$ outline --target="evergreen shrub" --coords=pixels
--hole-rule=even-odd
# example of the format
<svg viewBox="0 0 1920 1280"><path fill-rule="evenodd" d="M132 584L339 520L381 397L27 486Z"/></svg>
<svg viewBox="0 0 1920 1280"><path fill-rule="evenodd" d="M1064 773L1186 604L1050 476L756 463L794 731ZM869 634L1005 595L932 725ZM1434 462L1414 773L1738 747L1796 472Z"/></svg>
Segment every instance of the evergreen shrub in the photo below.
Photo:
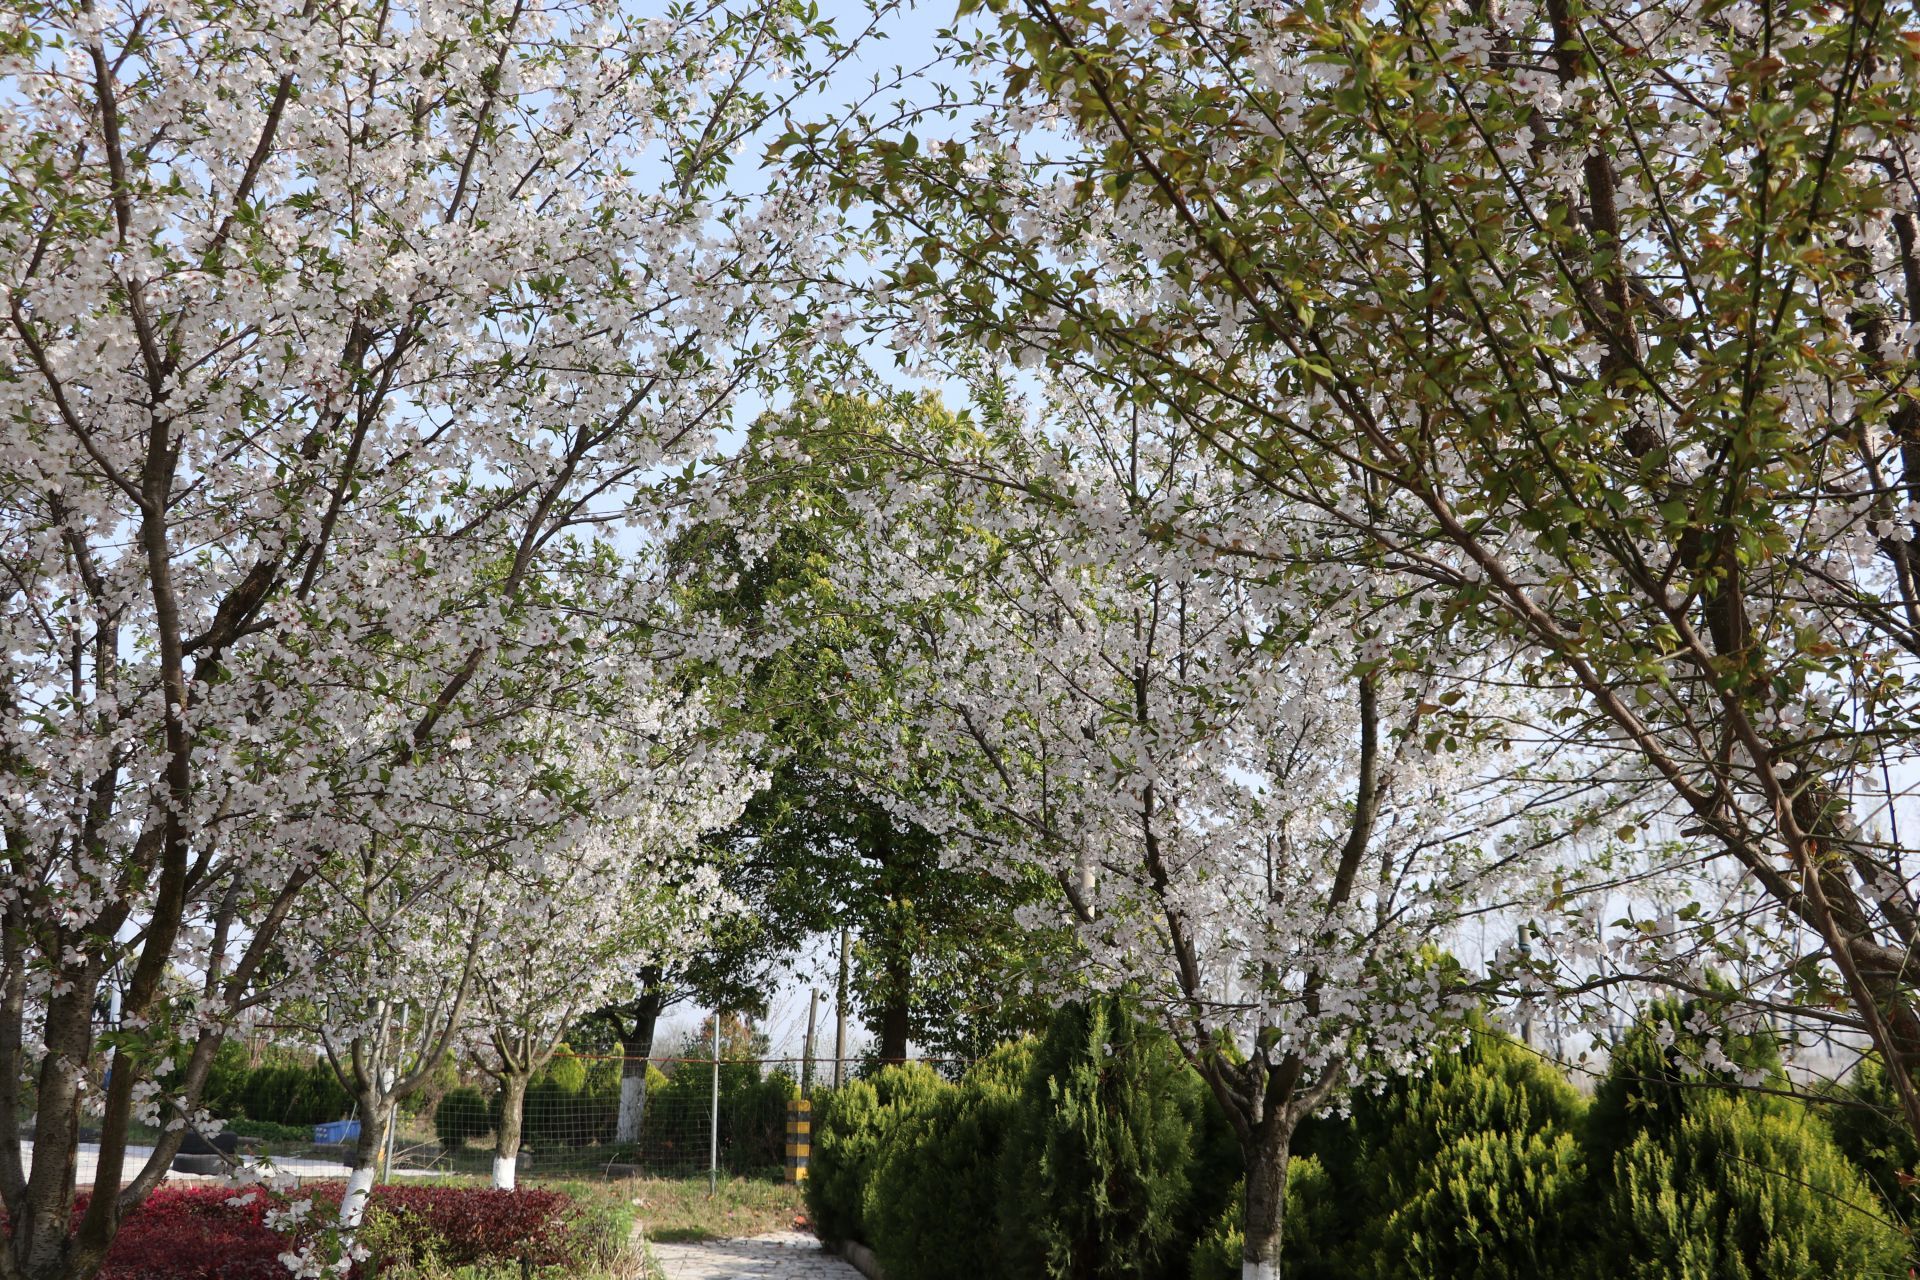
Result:
<svg viewBox="0 0 1920 1280"><path fill-rule="evenodd" d="M1582 1252L1577 1210L1588 1190L1578 1137L1584 1101L1557 1069L1529 1049L1490 1029L1477 1028L1463 1050L1435 1057L1425 1075L1401 1081L1372 1102L1377 1112L1360 1164L1359 1183L1373 1202L1355 1252L1370 1259L1365 1272L1379 1280L1443 1280L1450 1277L1514 1280L1566 1273Z"/></svg>
<svg viewBox="0 0 1920 1280"><path fill-rule="evenodd" d="M1031 1065L1033 1044L1028 1041L1003 1044L969 1070L957 1088L934 1093L931 1098L902 1112L866 1186L862 1215L874 1250L886 1272L922 1280L972 1280L999 1271L991 1254L992 1224L999 1209L1001 1163L1007 1135L1021 1104L1020 1090Z"/></svg>
<svg viewBox="0 0 1920 1280"><path fill-rule="evenodd" d="M1177 1275L1185 1269L1190 1241L1180 1241L1181 1220L1189 1202L1194 1133L1181 1101L1189 1068L1164 1035L1131 1018L1120 998L1103 996L1061 1008L1036 1052L1004 1152L999 1238L1004 1274L1019 1280L1134 1280Z"/></svg>
<svg viewBox="0 0 1920 1280"><path fill-rule="evenodd" d="M493 1122L487 1101L478 1088L471 1086L458 1086L444 1094L435 1110L433 1120L437 1140L443 1149L453 1151L461 1148L470 1140L478 1138L492 1130Z"/></svg>
<svg viewBox="0 0 1920 1280"><path fill-rule="evenodd" d="M1884 1216L1863 1176L1846 1161L1818 1119L1801 1108L1754 1105L1750 1100L1708 1095L1685 1110L1675 1131L1643 1130L1613 1164L1611 1188L1599 1211L1604 1226L1597 1274L1632 1280L1870 1280L1906 1274L1904 1237Z"/></svg>
<svg viewBox="0 0 1920 1280"><path fill-rule="evenodd" d="M931 1105L936 1097L955 1088L923 1064L911 1063L885 1066L868 1080L855 1080L828 1094L816 1108L806 1192L809 1217L817 1234L828 1241L868 1240L865 1212L867 1190L878 1161L890 1141L893 1129L903 1118Z"/></svg>

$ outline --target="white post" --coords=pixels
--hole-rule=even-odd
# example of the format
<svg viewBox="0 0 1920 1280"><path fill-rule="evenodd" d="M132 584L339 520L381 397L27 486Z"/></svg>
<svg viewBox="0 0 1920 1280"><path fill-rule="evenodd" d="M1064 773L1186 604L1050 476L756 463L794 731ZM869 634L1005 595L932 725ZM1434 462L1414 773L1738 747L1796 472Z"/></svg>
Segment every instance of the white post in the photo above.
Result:
<svg viewBox="0 0 1920 1280"><path fill-rule="evenodd" d="M720 1012L717 1008L713 1014L712 1057L712 1104L710 1116L710 1198L717 1193L718 1116L720 1089Z"/></svg>

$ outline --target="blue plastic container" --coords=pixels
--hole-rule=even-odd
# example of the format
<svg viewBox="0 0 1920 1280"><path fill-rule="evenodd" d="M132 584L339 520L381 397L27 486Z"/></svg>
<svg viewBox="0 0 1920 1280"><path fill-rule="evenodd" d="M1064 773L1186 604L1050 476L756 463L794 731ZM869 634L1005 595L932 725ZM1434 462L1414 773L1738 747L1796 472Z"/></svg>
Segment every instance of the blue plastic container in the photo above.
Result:
<svg viewBox="0 0 1920 1280"><path fill-rule="evenodd" d="M358 1120L344 1120L315 1125L313 1129L313 1141L320 1145L335 1144L343 1145L354 1141L359 1137L361 1126Z"/></svg>

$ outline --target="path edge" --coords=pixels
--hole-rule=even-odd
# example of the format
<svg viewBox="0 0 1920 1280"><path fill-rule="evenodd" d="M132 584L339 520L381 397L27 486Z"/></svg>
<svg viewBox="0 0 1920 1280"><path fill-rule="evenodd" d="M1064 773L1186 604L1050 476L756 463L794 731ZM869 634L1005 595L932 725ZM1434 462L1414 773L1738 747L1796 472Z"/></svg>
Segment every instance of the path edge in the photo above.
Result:
<svg viewBox="0 0 1920 1280"><path fill-rule="evenodd" d="M885 1280L885 1275L872 1250L865 1245L855 1241L845 1241L837 1244L824 1246L828 1251L836 1253L859 1271L869 1280Z"/></svg>

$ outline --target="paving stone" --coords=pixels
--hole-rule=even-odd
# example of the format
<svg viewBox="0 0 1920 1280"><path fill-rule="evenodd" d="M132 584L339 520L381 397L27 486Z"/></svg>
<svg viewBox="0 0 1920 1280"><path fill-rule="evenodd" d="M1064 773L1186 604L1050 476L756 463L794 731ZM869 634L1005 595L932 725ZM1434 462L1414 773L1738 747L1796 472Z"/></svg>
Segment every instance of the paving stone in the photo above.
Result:
<svg viewBox="0 0 1920 1280"><path fill-rule="evenodd" d="M788 1232L743 1239L695 1243L650 1243L650 1247L667 1280L862 1280L860 1273L844 1261L822 1249L818 1240L807 1234Z"/></svg>

